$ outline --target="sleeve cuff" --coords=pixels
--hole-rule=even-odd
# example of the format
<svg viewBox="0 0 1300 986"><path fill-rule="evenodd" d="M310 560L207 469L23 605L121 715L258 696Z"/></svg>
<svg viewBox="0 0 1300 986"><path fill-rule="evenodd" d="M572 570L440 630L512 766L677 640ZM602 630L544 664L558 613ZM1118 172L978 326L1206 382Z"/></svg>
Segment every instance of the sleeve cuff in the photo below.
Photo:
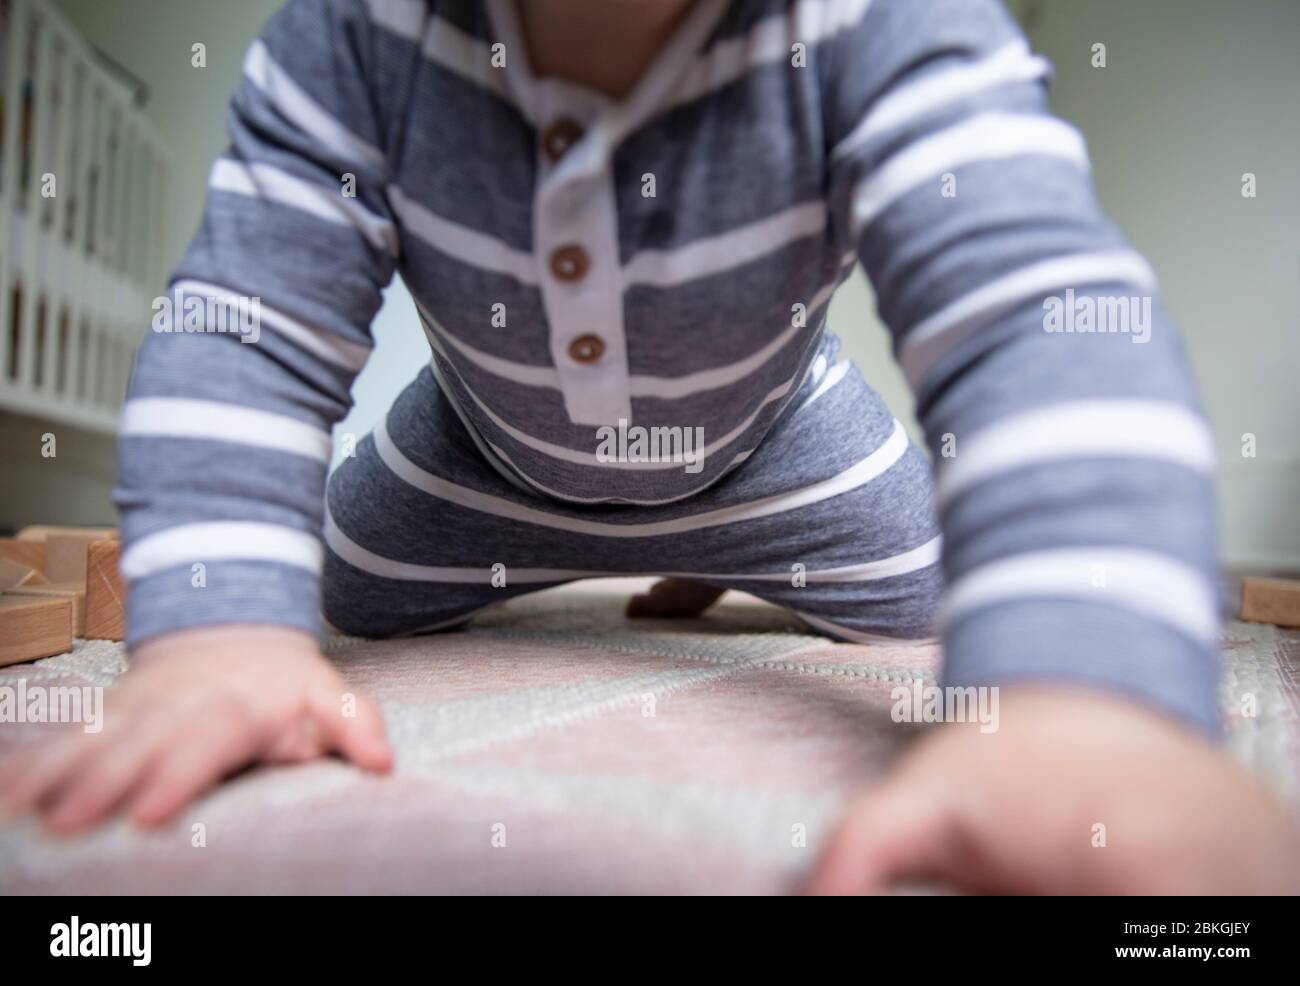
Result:
<svg viewBox="0 0 1300 986"><path fill-rule="evenodd" d="M1087 602L1035 599L1003 603L968 614L946 628L944 683L955 687L1005 685L1020 681L1076 683L1122 694L1185 722L1213 738L1222 734L1222 719L1217 697L1219 661L1217 652L1160 623L1113 606Z"/></svg>
<svg viewBox="0 0 1300 986"><path fill-rule="evenodd" d="M269 624L303 630L319 639L322 627L319 575L301 568L268 562L230 561L207 563L201 573L182 565L152 574L129 584L126 604L127 646L133 648L155 636L198 627L240 623Z"/></svg>

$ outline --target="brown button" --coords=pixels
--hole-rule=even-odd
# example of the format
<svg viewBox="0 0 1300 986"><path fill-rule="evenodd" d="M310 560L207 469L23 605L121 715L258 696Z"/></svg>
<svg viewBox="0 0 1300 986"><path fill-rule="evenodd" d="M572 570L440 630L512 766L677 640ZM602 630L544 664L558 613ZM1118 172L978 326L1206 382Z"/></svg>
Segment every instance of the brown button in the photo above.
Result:
<svg viewBox="0 0 1300 986"><path fill-rule="evenodd" d="M580 280L586 273L590 265L588 255L584 249L574 244L556 249L550 256L550 268L554 276L559 280L571 282Z"/></svg>
<svg viewBox="0 0 1300 986"><path fill-rule="evenodd" d="M576 338L572 341L568 349L569 356L576 362L586 364L597 362L605 352L605 344L599 336L587 334Z"/></svg>
<svg viewBox="0 0 1300 986"><path fill-rule="evenodd" d="M551 123L542 133L541 138L542 148L549 159L554 162L560 159L583 135L583 128L570 118L560 118Z"/></svg>

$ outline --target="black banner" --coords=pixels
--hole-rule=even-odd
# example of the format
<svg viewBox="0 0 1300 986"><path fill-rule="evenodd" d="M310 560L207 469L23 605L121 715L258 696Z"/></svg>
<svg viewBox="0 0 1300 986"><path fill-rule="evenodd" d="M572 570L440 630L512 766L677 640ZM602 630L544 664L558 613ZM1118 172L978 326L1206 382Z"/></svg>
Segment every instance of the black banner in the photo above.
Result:
<svg viewBox="0 0 1300 986"><path fill-rule="evenodd" d="M670 920L679 941L718 923L731 929L725 962L769 959L774 950L817 970L856 960L859 974L894 968L932 977L996 969L1000 972L1071 972L1102 967L1185 974L1200 969L1219 977L1280 967L1293 953L1292 901L1253 899L987 899L895 897L844 902L805 915L780 914L760 935L745 929L746 904L729 902L726 914L692 918L689 903L673 904L673 918L652 916L639 901L629 914L593 922L583 914L581 922L501 914L501 905L420 900L233 898L49 898L9 900L0 938L7 970L124 975L278 971L342 973L396 970L424 956L479 962L486 971L499 971L502 958L547 957L551 966L564 955L589 970L594 959L603 966L632 950L644 971L666 962L677 968L686 956L666 954L663 924ZM687 954L701 950L693 940Z"/></svg>

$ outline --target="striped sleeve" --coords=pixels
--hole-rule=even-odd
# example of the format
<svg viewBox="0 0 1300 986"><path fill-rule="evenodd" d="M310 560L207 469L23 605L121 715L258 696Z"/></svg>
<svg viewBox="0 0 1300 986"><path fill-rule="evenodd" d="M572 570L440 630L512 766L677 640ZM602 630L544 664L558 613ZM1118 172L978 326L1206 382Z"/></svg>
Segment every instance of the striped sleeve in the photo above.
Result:
<svg viewBox="0 0 1300 986"><path fill-rule="evenodd" d="M943 614L947 683L963 687L1034 679L1078 683L1121 692L1211 732L1217 730L1216 678L1218 615L1211 473L1214 449L1173 327L1162 309L1153 271L1103 214L1092 188L1082 135L1046 110L1047 63L1032 54L1017 27L995 0L874 0L854 27L835 40L824 75L832 208L837 236L862 259L916 403L936 467L948 589Z"/></svg>
<svg viewBox="0 0 1300 986"><path fill-rule="evenodd" d="M120 430L117 504L122 516L122 569L128 583L128 644L185 628L232 622L278 624L318 633L323 488L331 455L330 427L348 410L350 385L372 348L368 328L395 267L396 235L386 202L383 135L365 86L373 48L364 15L352 0L293 0L270 21L248 50L228 114L229 148L212 166L202 224L153 312L151 329L138 354Z"/></svg>

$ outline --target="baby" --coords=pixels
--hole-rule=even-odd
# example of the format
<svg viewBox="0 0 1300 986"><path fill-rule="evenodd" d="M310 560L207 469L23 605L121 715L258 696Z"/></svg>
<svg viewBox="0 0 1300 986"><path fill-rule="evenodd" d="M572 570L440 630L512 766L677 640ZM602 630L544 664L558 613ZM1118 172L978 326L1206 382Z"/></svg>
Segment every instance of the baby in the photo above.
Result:
<svg viewBox="0 0 1300 986"><path fill-rule="evenodd" d="M885 781L862 794L824 851L809 889L824 892L878 891L903 878L936 877L976 891L1249 892L1296 888L1288 817L1215 747L1217 613L1211 483L1212 440L1149 269L1098 209L1081 136L1046 112L1047 71L996 0L490 0L291 0L250 47L228 117L231 147L213 166L206 214L137 363L121 428L119 488L132 669L109 702L109 729L48 745L3 765L4 799L11 810L38 809L55 832L75 832L118 812L158 825L241 766L338 754L371 771L393 761L375 705L343 715L345 683L317 651L322 617L349 634L378 637L453 628L489 603L582 577L642 573L672 577L630 605L632 614L697 614L730 587L784 606L818 632L855 642L943 639L946 685L1001 687L998 729L950 724L930 732ZM326 484L331 424L345 415L383 289L399 270L414 299L433 358ZM939 479L824 325L832 292L862 263L918 406ZM1096 824L1105 824L1112 848L1096 852Z"/></svg>

